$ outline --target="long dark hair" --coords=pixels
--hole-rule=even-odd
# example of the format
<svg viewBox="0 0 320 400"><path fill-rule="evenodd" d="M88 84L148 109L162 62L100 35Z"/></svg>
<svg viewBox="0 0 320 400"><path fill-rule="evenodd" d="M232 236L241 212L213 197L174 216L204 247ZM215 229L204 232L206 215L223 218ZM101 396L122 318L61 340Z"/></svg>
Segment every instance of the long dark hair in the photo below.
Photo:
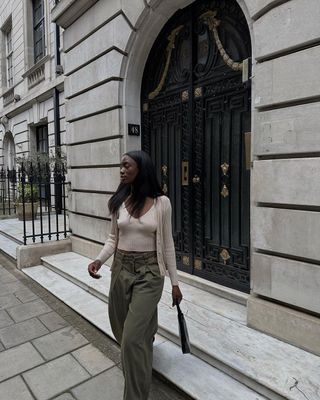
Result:
<svg viewBox="0 0 320 400"><path fill-rule="evenodd" d="M130 214L139 216L144 206L147 197L155 198L163 194L162 190L157 179L155 168L149 155L143 151L131 151L124 154L130 157L137 163L138 169L138 173L133 183L130 184L120 183L117 190L107 203L111 214L116 214L118 211L122 203L130 196L129 202L130 208Z"/></svg>

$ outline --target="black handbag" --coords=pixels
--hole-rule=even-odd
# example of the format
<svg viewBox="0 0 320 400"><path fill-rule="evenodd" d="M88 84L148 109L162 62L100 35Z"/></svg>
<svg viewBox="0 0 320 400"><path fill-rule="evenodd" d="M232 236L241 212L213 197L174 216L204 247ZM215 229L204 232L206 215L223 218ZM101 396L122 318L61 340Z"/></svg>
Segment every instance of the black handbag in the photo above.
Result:
<svg viewBox="0 0 320 400"><path fill-rule="evenodd" d="M184 315L181 310L179 304L177 304L178 318L179 327L179 331L181 343L182 353L185 354L190 353L190 344L188 332L186 322L184 316Z"/></svg>

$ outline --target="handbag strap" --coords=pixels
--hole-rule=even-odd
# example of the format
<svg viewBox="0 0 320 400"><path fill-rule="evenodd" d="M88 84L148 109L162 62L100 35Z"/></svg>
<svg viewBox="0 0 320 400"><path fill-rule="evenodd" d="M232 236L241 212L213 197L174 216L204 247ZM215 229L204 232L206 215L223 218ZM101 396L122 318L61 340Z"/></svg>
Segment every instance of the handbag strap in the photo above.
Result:
<svg viewBox="0 0 320 400"><path fill-rule="evenodd" d="M176 304L177 310L179 315L183 315L183 314L178 303Z"/></svg>

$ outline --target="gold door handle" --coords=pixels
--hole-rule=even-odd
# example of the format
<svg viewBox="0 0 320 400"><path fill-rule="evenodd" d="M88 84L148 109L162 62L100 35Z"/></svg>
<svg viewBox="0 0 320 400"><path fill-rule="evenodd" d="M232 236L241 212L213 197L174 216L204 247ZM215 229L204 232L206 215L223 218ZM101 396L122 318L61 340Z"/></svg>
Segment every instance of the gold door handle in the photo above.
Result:
<svg viewBox="0 0 320 400"><path fill-rule="evenodd" d="M200 183L200 177L197 175L195 175L192 179L193 183Z"/></svg>

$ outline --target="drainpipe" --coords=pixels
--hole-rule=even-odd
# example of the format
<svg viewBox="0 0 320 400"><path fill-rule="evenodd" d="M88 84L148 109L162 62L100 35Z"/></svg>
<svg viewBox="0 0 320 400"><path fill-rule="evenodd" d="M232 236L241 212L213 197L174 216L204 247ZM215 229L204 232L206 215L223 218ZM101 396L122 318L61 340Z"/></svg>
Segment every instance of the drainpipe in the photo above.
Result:
<svg viewBox="0 0 320 400"><path fill-rule="evenodd" d="M60 123L60 111L59 92L56 86L53 90L54 121L55 143L55 154L58 158L61 154L61 146ZM60 51L60 30L58 25L56 23L55 28L55 61L56 77L62 73ZM61 214L62 208L62 191L61 182L57 182L55 186L55 195L56 193L55 200L56 212ZM59 2L56 0L56 4Z"/></svg>

